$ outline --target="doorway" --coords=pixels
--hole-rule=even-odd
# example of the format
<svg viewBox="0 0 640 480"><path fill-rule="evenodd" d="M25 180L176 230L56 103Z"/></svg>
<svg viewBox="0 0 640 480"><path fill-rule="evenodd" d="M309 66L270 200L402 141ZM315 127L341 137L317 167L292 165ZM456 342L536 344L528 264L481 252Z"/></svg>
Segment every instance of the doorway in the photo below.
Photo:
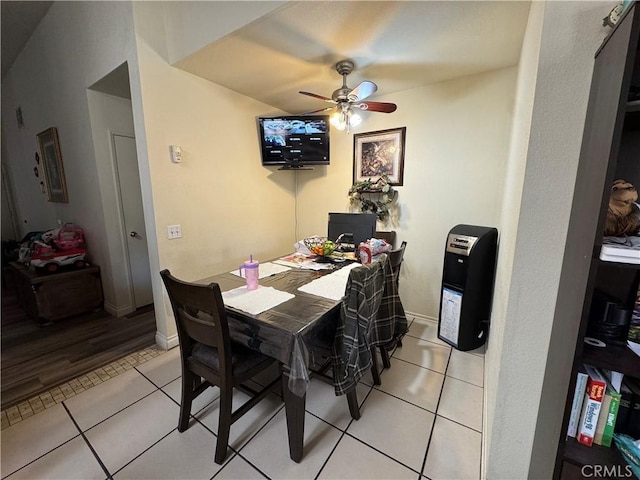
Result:
<svg viewBox="0 0 640 480"><path fill-rule="evenodd" d="M153 299L148 251L145 229L140 181L137 159L135 137L111 133L114 159L114 167L116 171L117 187L120 199L120 205L127 259L129 270L129 276L133 303L136 309L151 304Z"/></svg>

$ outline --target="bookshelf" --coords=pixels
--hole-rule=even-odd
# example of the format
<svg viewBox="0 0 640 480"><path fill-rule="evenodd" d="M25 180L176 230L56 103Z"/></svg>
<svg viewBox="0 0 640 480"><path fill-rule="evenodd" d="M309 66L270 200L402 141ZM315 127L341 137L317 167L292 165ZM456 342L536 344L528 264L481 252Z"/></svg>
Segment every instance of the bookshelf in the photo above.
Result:
<svg viewBox="0 0 640 480"><path fill-rule="evenodd" d="M640 379L640 358L627 347L624 340L606 342L607 347L596 347L584 344L595 309L594 297L603 293L617 299L623 308L632 311L640 284L640 265L599 260L602 238L612 182L616 179L625 179L640 189L640 100L635 97L640 88L640 5L635 1L626 11L596 53L592 84L572 208L572 217L569 228L572 232L574 242L585 242L583 260L578 252L567 262L566 255L562 271L579 277L587 269L587 277L577 335L573 365L558 446L554 478L562 480L587 477L589 472L584 472L583 467L596 465L623 468L627 465L614 445L609 448L596 445L588 447L566 436L578 369L584 363ZM580 288L573 290L582 296Z"/></svg>

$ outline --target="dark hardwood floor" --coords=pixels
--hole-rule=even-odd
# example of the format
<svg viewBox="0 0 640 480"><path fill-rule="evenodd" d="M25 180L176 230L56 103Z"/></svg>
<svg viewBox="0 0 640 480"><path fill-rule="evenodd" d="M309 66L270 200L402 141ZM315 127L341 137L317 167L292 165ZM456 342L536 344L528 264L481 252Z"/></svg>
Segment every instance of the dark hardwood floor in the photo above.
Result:
<svg viewBox="0 0 640 480"><path fill-rule="evenodd" d="M115 317L101 310L59 320L47 326L41 326L18 306L13 287L2 285L1 338L1 406L3 410L59 385L142 349L152 346L155 342L155 317L152 304L125 317Z"/></svg>

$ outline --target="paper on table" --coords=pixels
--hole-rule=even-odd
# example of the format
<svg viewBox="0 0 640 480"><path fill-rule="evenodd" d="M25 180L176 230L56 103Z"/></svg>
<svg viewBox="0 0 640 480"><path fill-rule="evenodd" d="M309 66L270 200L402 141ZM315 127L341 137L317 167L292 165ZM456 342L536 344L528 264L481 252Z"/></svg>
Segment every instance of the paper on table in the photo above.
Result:
<svg viewBox="0 0 640 480"><path fill-rule="evenodd" d="M352 263L328 275L326 275L310 282L309 283L298 288L300 291L327 298L334 300L340 300L344 296L350 269L360 266L358 263Z"/></svg>
<svg viewBox="0 0 640 480"><path fill-rule="evenodd" d="M267 262L259 265L259 279L265 278L274 275L292 269L289 267L275 264L270 262ZM244 275L244 271L240 274L240 269L236 269L236 270L229 272L235 275L245 278Z"/></svg>
<svg viewBox="0 0 640 480"><path fill-rule="evenodd" d="M245 285L222 293L222 297L225 305L244 311L251 314L257 315L286 301L296 296L293 294L277 290L272 287L259 286L257 290L248 290Z"/></svg>

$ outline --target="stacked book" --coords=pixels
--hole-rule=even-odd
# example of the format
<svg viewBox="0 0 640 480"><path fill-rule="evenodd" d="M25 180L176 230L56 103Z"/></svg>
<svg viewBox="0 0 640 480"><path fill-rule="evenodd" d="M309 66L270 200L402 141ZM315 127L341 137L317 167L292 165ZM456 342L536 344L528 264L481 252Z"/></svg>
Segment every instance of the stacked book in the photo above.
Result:
<svg viewBox="0 0 640 480"><path fill-rule="evenodd" d="M640 264L640 247L636 246L631 246L611 244L603 244L600 253L600 259L605 261L634 264Z"/></svg>
<svg viewBox="0 0 640 480"><path fill-rule="evenodd" d="M594 444L611 447L614 433L624 433L634 438L640 438L640 381L634 378L624 377L621 373L596 368L590 365L584 364L577 376L567 436L576 438L579 443L589 446Z"/></svg>

